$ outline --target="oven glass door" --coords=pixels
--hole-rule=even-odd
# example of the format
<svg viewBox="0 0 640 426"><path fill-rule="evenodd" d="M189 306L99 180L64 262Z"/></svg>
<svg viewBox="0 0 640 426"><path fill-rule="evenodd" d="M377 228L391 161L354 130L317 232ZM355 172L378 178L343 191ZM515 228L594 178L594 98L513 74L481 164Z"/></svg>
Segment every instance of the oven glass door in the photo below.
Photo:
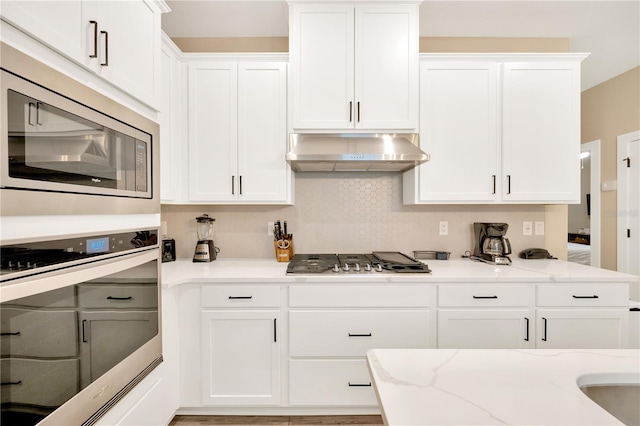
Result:
<svg viewBox="0 0 640 426"><path fill-rule="evenodd" d="M8 166L9 176L13 178L52 183L118 190L132 194L136 192L147 192L148 186L146 169L148 146L146 142L71 113L40 100L9 89L7 94L8 114ZM65 190L63 185L60 190Z"/></svg>
<svg viewBox="0 0 640 426"><path fill-rule="evenodd" d="M33 277L31 283L21 281L18 286L37 285L45 288L54 285L58 288L24 297L4 301L0 306L1 326L1 369L2 415L0 421L2 425L34 425L75 396L158 335L159 325L159 299L158 248L142 254L127 255L101 262L94 262L83 268L70 268L71 272L56 271L51 277ZM70 283L59 287L67 277Z"/></svg>

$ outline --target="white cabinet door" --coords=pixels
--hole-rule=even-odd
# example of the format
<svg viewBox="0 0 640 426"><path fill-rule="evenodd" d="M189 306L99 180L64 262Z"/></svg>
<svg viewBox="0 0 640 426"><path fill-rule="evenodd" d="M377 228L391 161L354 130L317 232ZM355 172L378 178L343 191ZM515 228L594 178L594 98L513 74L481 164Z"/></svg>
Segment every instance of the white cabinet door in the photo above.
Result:
<svg viewBox="0 0 640 426"><path fill-rule="evenodd" d="M202 404L207 405L280 405L280 338L278 330L279 311L202 311Z"/></svg>
<svg viewBox="0 0 640 426"><path fill-rule="evenodd" d="M418 5L369 4L356 6L355 11L355 127L362 129L415 129L418 125L418 75L419 71Z"/></svg>
<svg viewBox="0 0 640 426"><path fill-rule="evenodd" d="M580 141L580 63L573 62L504 63L503 88L503 116L502 127L503 167L502 196L505 201L522 202L549 202L580 203L580 173L579 169Z"/></svg>
<svg viewBox="0 0 640 426"><path fill-rule="evenodd" d="M161 58L161 93L159 119L160 123L160 170L161 202L170 202L179 200L181 191L182 153L185 149L180 149L180 145L185 142L180 138L179 129L179 94L178 90L179 80L179 62L170 45L162 43Z"/></svg>
<svg viewBox="0 0 640 426"><path fill-rule="evenodd" d="M628 347L628 312L624 309L612 309L584 310L580 309L566 310L538 309L536 329L537 329L536 348L571 349L619 349Z"/></svg>
<svg viewBox="0 0 640 426"><path fill-rule="evenodd" d="M292 8L291 33L292 88L293 98L292 127L302 129L345 129L354 127L354 80L354 4L294 4Z"/></svg>
<svg viewBox="0 0 640 426"><path fill-rule="evenodd" d="M524 309L504 310L442 310L438 311L438 348L454 348L458 349L477 348L489 349L500 348L534 348L534 341L533 316L532 311Z"/></svg>
<svg viewBox="0 0 640 426"><path fill-rule="evenodd" d="M239 178L237 170L237 64L232 62L191 62L189 66L188 95L189 115L188 119L189 139L189 200L197 202L218 201L231 201L236 199L239 188Z"/></svg>
<svg viewBox="0 0 640 426"><path fill-rule="evenodd" d="M418 202L444 202L448 203L465 202L493 202L497 199L498 170L497 109L497 63L491 61L441 62L422 61L420 67L420 147L431 156L431 160L404 176L405 184L415 190L405 192L405 203Z"/></svg>
<svg viewBox="0 0 640 426"><path fill-rule="evenodd" d="M239 200L245 202L285 202L287 198L290 176L289 167L285 161L287 142L286 116L287 112L287 71L285 62L258 62L254 63L239 63L238 70L238 191Z"/></svg>
<svg viewBox="0 0 640 426"><path fill-rule="evenodd" d="M139 0L137 1L124 1L88 2L89 5L93 3L101 3L103 10L99 23L100 39L99 48L100 64L97 72L102 75L115 85L139 99L152 106L156 105L156 96L159 88L160 70L159 62L160 44L160 16L150 1Z"/></svg>
<svg viewBox="0 0 640 426"><path fill-rule="evenodd" d="M84 62L89 48L93 49L93 45L87 47L85 34L89 29L90 23L83 20L83 9L84 3L80 1L41 1L3 0L1 7L2 19L7 21L22 29L70 58L80 62Z"/></svg>
<svg viewBox="0 0 640 426"><path fill-rule="evenodd" d="M292 5L291 40L293 119L292 127L296 129L368 129L415 129L418 124L418 6L388 3L360 5L349 3L324 4L316 3Z"/></svg>

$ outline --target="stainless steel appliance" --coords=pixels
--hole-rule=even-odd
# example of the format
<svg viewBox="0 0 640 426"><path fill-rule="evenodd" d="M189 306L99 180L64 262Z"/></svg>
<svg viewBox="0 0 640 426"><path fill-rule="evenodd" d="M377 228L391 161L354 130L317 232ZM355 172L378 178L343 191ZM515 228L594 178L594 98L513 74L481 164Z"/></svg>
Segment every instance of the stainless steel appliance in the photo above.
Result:
<svg viewBox="0 0 640 426"><path fill-rule="evenodd" d="M1 357L0 361L2 384L1 421L3 425L31 425L92 424L96 420L162 361L161 348L159 297L159 249L157 228L139 231L83 236L54 240L45 240L3 246L0 273Z"/></svg>
<svg viewBox="0 0 640 426"><path fill-rule="evenodd" d="M214 219L203 213L203 215L196 218L197 224L197 233L198 239L194 253L193 262L209 262L214 261L219 250L219 248L215 247L213 240Z"/></svg>
<svg viewBox="0 0 640 426"><path fill-rule="evenodd" d="M289 263L286 271L287 275L302 274L362 274L409 273L431 273L427 265L400 252L391 252L375 251L369 254L295 254Z"/></svg>
<svg viewBox="0 0 640 426"><path fill-rule="evenodd" d="M138 213L159 213L158 175L151 165L158 164L158 125L77 82L6 45L0 44L0 189L3 202L0 208L3 216L33 215L36 210L60 215Z"/></svg>
<svg viewBox="0 0 640 426"><path fill-rule="evenodd" d="M509 241L505 236L508 229L508 224L504 223L476 223L474 225L475 244L474 251L470 258L492 264L507 265L511 265L511 260L508 256L511 252L511 246Z"/></svg>
<svg viewBox="0 0 640 426"><path fill-rule="evenodd" d="M289 151L286 156L287 161L295 172L316 171L407 171L429 160L430 156L422 151L419 147L419 134L372 134L347 133L343 134L290 134Z"/></svg>

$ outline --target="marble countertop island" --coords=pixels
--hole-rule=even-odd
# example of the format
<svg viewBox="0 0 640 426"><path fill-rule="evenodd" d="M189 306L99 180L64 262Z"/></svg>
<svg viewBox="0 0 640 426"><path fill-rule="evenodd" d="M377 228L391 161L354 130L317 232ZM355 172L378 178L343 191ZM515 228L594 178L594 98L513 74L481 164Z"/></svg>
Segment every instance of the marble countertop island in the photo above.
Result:
<svg viewBox="0 0 640 426"><path fill-rule="evenodd" d="M386 425L618 425L623 424L581 392L579 385L629 382L636 383L640 380L640 350L515 350L375 349L368 352L367 362Z"/></svg>

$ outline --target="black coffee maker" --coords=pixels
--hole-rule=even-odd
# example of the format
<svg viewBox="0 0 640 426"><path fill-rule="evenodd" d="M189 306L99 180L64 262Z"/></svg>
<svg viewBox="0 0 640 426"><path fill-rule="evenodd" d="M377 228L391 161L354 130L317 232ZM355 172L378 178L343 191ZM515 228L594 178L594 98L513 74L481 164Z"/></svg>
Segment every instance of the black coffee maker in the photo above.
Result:
<svg viewBox="0 0 640 426"><path fill-rule="evenodd" d="M508 224L504 223L474 223L475 245L473 254L469 258L492 264L501 265L511 265L511 260L508 256L511 252L510 242L505 236L508 229Z"/></svg>

